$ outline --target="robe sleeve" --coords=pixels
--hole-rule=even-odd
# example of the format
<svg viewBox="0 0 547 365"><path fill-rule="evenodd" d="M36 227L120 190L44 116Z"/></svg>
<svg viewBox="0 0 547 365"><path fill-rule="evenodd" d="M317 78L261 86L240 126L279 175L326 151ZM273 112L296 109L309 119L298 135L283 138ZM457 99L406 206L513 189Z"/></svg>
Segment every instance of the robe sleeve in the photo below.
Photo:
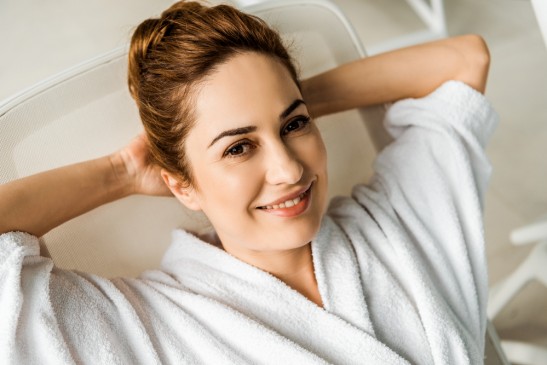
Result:
<svg viewBox="0 0 547 365"><path fill-rule="evenodd" d="M132 354L136 353L134 343L148 344L148 336L132 306L126 298L129 292L115 285L111 280L94 275L56 268L50 258L41 257L38 239L30 234L19 232L11 232L0 235L0 312L2 316L0 323L0 364L50 364L103 363L116 364L137 362ZM149 345L147 351L142 350L141 358L147 359L147 363L157 363L157 358Z"/></svg>
<svg viewBox="0 0 547 365"><path fill-rule="evenodd" d="M430 295L439 296L477 344L483 343L486 323L487 273L484 242L483 209L485 192L491 172L491 166L485 153L485 146L497 123L497 115L483 95L461 82L449 81L424 98L403 100L393 104L386 114L385 127L396 140L380 153L374 164L374 176L369 187L357 186L354 190L354 197L358 202L369 188L385 197L393 213L393 218L409 238L399 251L405 259L411 258L412 264L418 267L434 288ZM405 265L403 258L400 265Z"/></svg>
<svg viewBox="0 0 547 365"><path fill-rule="evenodd" d="M62 337L59 331L49 294L49 285L50 273L53 266L51 260L39 256L39 245L37 237L21 232L11 232L0 235L0 310L2 317L0 324L0 363L33 363L31 353L45 355L44 363L48 363L55 358L62 363L70 363L70 357L65 346L58 342Z"/></svg>

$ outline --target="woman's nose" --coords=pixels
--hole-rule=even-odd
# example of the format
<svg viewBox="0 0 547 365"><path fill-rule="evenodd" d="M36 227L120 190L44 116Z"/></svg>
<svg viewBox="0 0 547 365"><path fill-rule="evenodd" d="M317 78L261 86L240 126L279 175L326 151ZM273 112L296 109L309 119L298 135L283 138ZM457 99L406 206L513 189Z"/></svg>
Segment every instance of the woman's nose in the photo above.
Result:
<svg viewBox="0 0 547 365"><path fill-rule="evenodd" d="M267 182L273 185L284 184L294 184L299 182L304 172L304 168L291 150L281 143L280 145L270 151L270 155L266 163L267 163L266 170L267 168L266 178Z"/></svg>

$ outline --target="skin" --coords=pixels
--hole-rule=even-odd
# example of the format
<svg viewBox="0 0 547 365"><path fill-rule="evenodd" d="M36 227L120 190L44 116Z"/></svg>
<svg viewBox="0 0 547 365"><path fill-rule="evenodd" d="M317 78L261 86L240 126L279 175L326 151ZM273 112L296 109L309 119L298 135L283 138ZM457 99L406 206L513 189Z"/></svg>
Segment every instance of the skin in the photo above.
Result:
<svg viewBox="0 0 547 365"><path fill-rule="evenodd" d="M146 137L140 135L127 146L111 155L45 172L0 185L0 233L21 230L39 237L59 225L96 207L132 194L163 195L173 194L191 209L202 209L210 218L227 252L276 276L318 305L322 305L314 275L309 242L317 231L325 204L326 174L324 167L324 149L313 124L306 129L299 130L300 121L288 129L298 131L284 134L284 126L295 117L309 115L316 117L354 108L426 95L448 80L460 80L481 92L485 90L489 64L489 52L481 37L470 35L441 40L355 61L302 81L302 96L281 66L271 59L249 54L239 56L220 66L201 89L197 107L198 121L188 137L187 152L196 180L191 188L184 188L180 181L149 162ZM314 181L309 211L294 218L274 216L254 209L297 190ZM242 138L247 138L254 147L243 158L225 159L219 154ZM244 136L221 138L208 148L214 138L224 130L250 125L257 128ZM301 98L307 102L283 118L278 117L294 100Z"/></svg>

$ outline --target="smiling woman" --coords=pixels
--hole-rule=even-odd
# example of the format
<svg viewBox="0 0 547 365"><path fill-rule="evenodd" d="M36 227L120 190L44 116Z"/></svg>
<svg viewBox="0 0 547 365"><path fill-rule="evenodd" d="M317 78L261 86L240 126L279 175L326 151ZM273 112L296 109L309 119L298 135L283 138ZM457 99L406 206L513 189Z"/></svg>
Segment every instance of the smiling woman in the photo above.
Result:
<svg viewBox="0 0 547 365"><path fill-rule="evenodd" d="M486 274L481 219L482 202L490 168L483 150L497 118L483 95L489 63L488 50L480 37L468 36L447 39L356 61L301 81L279 35L259 19L224 5L209 7L193 2L178 2L157 18L146 20L134 32L129 57L129 88L138 106L146 133L111 155L35 175L0 186L0 310L7 315L0 325L0 363L195 363L404 364L415 363L458 364L481 363L484 352ZM173 241L159 269L144 273L137 279L108 279L55 268L51 260L39 256L37 237L75 216L130 194L172 195L188 208L205 212L216 233L210 243L181 230L173 232ZM377 157L373 181L355 186L351 197L337 198L327 206L326 151L314 118L340 111L385 102L395 102L384 121L395 141Z"/></svg>

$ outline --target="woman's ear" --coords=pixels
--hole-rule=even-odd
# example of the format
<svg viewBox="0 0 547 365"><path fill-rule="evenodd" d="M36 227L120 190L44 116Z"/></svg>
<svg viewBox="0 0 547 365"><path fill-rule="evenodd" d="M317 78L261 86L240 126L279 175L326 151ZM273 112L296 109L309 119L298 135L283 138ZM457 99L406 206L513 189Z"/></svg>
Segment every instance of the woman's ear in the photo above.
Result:
<svg viewBox="0 0 547 365"><path fill-rule="evenodd" d="M165 183L174 196L189 209L197 211L202 210L198 200L198 197L195 190L191 184L186 184L180 181L180 179L164 169L161 170L161 175Z"/></svg>

